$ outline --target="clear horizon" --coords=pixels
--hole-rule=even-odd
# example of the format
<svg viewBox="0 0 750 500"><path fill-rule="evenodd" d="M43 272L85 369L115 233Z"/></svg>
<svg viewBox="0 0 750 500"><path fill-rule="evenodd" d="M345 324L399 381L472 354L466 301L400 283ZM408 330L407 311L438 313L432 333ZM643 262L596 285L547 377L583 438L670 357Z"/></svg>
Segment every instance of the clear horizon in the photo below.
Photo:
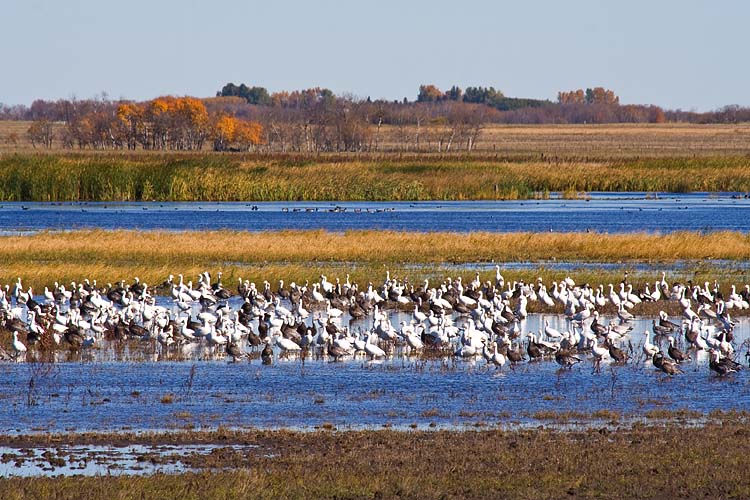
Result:
<svg viewBox="0 0 750 500"><path fill-rule="evenodd" d="M594 0L559 2L538 0L524 3L479 1L459 7L444 0L404 2L385 0L375 4L322 0L311 7L307 2L284 0L268 3L228 0L219 8L201 0L152 2L133 0L125 7L120 3L95 1L12 0L4 7L0 51L6 70L0 86L0 103L30 105L34 99L90 98L105 91L110 97L143 100L166 94L211 97L228 82L262 86L274 91L324 86L339 94L388 99L415 99L420 84L434 84L445 90L451 86L493 86L509 96L556 100L557 91L598 86L614 89L624 104L654 104L670 109L708 111L730 104L749 105L750 68L743 64L745 21L750 18L750 4L728 0L718 6L708 1L631 1L627 7Z"/></svg>

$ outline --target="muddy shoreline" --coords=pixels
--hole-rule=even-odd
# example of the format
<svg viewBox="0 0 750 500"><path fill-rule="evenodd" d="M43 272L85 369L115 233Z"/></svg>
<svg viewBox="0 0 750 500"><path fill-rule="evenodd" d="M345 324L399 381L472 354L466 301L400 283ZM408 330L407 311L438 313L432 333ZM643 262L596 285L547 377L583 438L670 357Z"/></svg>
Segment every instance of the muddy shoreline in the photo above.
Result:
<svg viewBox="0 0 750 500"><path fill-rule="evenodd" d="M433 431L395 431L391 430L294 432L290 431L233 431L221 429L205 432L138 434L104 434L0 436L0 443L15 447L59 447L65 444L127 445L135 442L157 445L215 444L210 453L174 453L161 460L174 460L176 456L193 471L180 474L137 476L38 478L12 478L0 480L0 494L4 499L56 495L60 498L138 497L185 498L228 496L311 498L387 498L397 496L412 498L476 498L483 497L528 498L595 497L657 498L678 497L748 498L750 488L741 473L750 465L750 426L747 413L721 413L704 426L689 428L677 419L653 425L589 428L565 431L551 430L542 426L523 430Z"/></svg>

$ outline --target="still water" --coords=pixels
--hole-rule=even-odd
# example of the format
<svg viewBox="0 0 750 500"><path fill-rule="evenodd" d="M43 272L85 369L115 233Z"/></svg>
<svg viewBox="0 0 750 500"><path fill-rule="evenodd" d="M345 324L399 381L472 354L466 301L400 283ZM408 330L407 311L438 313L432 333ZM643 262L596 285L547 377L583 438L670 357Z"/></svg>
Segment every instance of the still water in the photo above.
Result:
<svg viewBox="0 0 750 500"><path fill-rule="evenodd" d="M590 356L570 370L563 370L552 360L494 368L480 357L463 361L449 355L432 361L409 355L399 347L387 359L371 361L363 355L336 362L321 358L275 357L272 366L262 365L258 358L232 363L220 349L194 343L168 353L153 342L132 341L118 348L105 342L79 356L61 352L56 363L0 363L0 433L142 430L230 427L291 428L310 429L330 423L338 428L378 428L386 425L401 428L459 428L480 424L507 427L539 424L542 412L579 412L589 414L603 409L616 412L631 420L647 419L651 410L692 410L705 415L714 410L740 410L750 408L750 372L744 370L721 380L710 372L706 352L697 353L683 368L685 373L671 378L657 371L641 354L644 330L650 328L651 317L636 320L633 331L620 342L626 350L632 345L632 359L626 366L613 366L604 361L601 372L593 374ZM522 323L523 332L538 331L546 319L560 331L571 327L563 316L534 314ZM746 341L750 335L750 318L736 318L735 342L738 360L745 363ZM391 313L394 324L412 317L405 313ZM369 328L367 322L351 323L352 331Z"/></svg>
<svg viewBox="0 0 750 500"><path fill-rule="evenodd" d="M123 475L148 475L157 473L170 474L185 472L192 469L180 459L187 455L207 455L220 448L224 450L245 451L256 447L251 445L240 446L236 445L218 447L214 445L148 445L133 444L125 446L93 445L60 445L52 447L27 447L21 448L0 446L0 477L72 476Z"/></svg>
<svg viewBox="0 0 750 500"><path fill-rule="evenodd" d="M98 228L107 230L124 229L167 230L171 231L227 229L257 231L291 229L323 229L334 231L361 229L383 229L413 231L482 231L499 232L524 231L591 231L616 233L637 231L668 232L683 230L713 231L726 230L750 232L750 200L739 193L708 194L704 193L658 195L642 193L590 193L586 199L576 200L551 199L547 200L447 202L322 202L220 203L7 203L0 205L0 232L17 232Z"/></svg>

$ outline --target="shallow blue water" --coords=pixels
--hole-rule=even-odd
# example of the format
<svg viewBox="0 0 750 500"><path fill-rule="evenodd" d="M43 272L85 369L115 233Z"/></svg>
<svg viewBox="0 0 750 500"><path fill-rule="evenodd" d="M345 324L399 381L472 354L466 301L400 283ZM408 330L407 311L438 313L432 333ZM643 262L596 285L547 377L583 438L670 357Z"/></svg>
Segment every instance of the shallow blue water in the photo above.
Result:
<svg viewBox="0 0 750 500"><path fill-rule="evenodd" d="M167 230L177 231L226 229L255 231L289 229L324 229L334 231L357 229L383 229L417 231L486 231L495 232L526 231L564 231L631 232L635 231L668 232L682 230L716 231L727 230L750 232L750 200L735 193L712 194L660 195L656 200L643 193L592 193L589 200L551 200L455 202L354 202L214 203L5 203L0 206L0 231L15 232L85 228Z"/></svg>
<svg viewBox="0 0 750 500"><path fill-rule="evenodd" d="M720 380L709 371L706 352L683 366L685 373L671 378L659 373L640 355L644 329L650 326L650 317L636 321L634 330L621 345L633 344L633 359L627 366L615 367L605 362L601 373L592 373L592 361L588 358L571 370L561 370L554 361L526 363L497 370L480 358L467 362L450 357L433 361L419 361L398 350L391 358L373 362L361 356L336 363L323 360L276 359L272 366L263 366L258 359L230 364L223 355L212 355L206 346L193 345L181 353L186 361L172 361L156 347L136 341L119 354L106 344L77 358L61 353L56 364L0 363L0 432L119 430L160 430L189 426L214 428L218 426L276 428L311 428L329 423L341 428L375 428L385 425L426 428L431 424L449 428L484 424L506 426L538 424L537 412L579 412L588 414L600 410L613 410L636 420L646 418L647 411L688 409L707 414L714 410L741 410L750 407L750 370ZM523 325L523 331L537 331L546 319L560 331L569 327L565 318L557 315L531 315ZM750 318L738 319L735 343L739 347L750 335ZM744 347L737 357L744 362ZM162 399L171 394L171 403Z"/></svg>
<svg viewBox="0 0 750 500"><path fill-rule="evenodd" d="M750 372L744 371L725 380L717 380L708 370L705 354L685 367L685 374L670 379L655 372L649 363L604 368L601 374L591 374L591 360L562 373L554 362L527 364L497 371L480 360L472 362L453 360L421 362L400 354L378 363L358 358L335 364L320 360L279 360L272 366L261 366L258 360L231 364L199 347L182 355L189 361L169 361L155 349L135 343L118 354L111 345L70 360L63 353L58 364L0 363L0 432L111 430L152 430L196 426L313 427L329 422L339 427L420 426L454 427L480 422L505 425L535 423L536 412L614 410L643 419L648 409L688 409L707 412L717 409L745 409L750 406ZM17 232L82 228L172 230L234 229L238 230L325 229L336 231L378 228L424 231L579 231L588 229L604 232L699 230L711 231L725 229L750 232L750 200L726 194L712 197L704 194L672 195L647 200L644 193L593 194L591 200L557 200L509 202L345 203L260 203L255 206L243 203L137 203L55 204L7 203L0 205L0 231ZM750 336L750 321L742 319L737 326L737 346ZM538 330L542 316L531 316L524 331ZM551 316L553 327L566 328L564 318ZM637 353L643 336L633 334L632 341ZM640 333L650 325L650 318L633 330Z"/></svg>

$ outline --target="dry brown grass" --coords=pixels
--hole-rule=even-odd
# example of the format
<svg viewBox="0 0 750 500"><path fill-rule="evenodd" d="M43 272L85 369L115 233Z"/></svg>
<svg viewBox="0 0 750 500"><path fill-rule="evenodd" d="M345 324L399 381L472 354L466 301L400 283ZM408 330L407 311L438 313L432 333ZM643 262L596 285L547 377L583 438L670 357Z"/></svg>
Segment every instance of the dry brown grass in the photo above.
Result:
<svg viewBox="0 0 750 500"><path fill-rule="evenodd" d="M455 263L541 261L622 262L625 269L629 263L641 261L670 263L679 260L697 261L695 268L703 268L703 274L712 273L711 263L699 264L708 259L745 260L750 253L750 235L732 232L705 234L689 232L666 234L532 233L410 233L386 231L350 231L343 233L320 231L290 231L255 233L222 231L196 232L74 231L70 232L50 232L21 236L0 236L0 283L12 282L19 276L38 289L58 281L66 283L87 277L103 284L137 276L151 284L160 283L171 273L192 277L207 269L224 271L226 285L239 277L261 281L279 279L302 281L315 279L322 273L343 278L347 274L360 283L383 280L386 270L415 279L425 277L446 277L445 265ZM529 279L541 274L550 278L564 277L564 271L549 273L536 269L512 274L518 279ZM580 276L580 280L598 283L605 277L602 273L590 271ZM470 268L463 274L474 275Z"/></svg>
<svg viewBox="0 0 750 500"><path fill-rule="evenodd" d="M188 232L94 231L44 232L32 235L0 235L0 257L6 263L23 260L81 263L102 261L125 262L149 266L197 262L286 263L331 262L356 262L379 263L411 262L420 263L545 260L610 262L624 260L672 261L676 259L718 259L741 260L750 256L750 235L737 232L717 232L713 233L681 232L665 234L639 233L614 234L594 233L537 233L533 232L501 233L474 232L470 233L418 233L370 230L364 231L329 232L324 230L263 232L258 233L226 231Z"/></svg>
<svg viewBox="0 0 750 500"><path fill-rule="evenodd" d="M605 125L548 125L496 126L488 127L482 134L480 148L519 153L541 153L566 156L582 154L599 158L638 156L644 157L743 154L750 150L750 124L731 125L653 124L609 124Z"/></svg>
<svg viewBox="0 0 750 500"><path fill-rule="evenodd" d="M82 478L13 478L0 480L0 497L9 499L22 498L180 498L540 498L750 498L750 487L743 473L750 465L750 430L745 422L722 421L691 429L679 423L628 429L591 428L561 433L541 428L515 431L413 432L378 431L316 432L261 431L242 433L226 433L212 441L218 448L208 455L180 454L180 459L198 469L193 473L129 477L122 475ZM258 446L248 451L237 451L228 447L234 444ZM178 435L166 439L179 445L184 436ZM136 442L151 442L150 438L135 437Z"/></svg>

